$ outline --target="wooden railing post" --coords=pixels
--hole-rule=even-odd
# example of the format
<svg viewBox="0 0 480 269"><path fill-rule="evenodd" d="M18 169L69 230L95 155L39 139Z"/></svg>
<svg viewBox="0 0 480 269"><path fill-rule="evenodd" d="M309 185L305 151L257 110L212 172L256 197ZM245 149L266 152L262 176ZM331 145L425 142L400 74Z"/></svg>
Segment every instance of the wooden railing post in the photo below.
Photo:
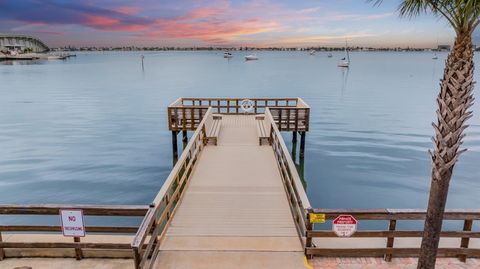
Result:
<svg viewBox="0 0 480 269"><path fill-rule="evenodd" d="M76 247L75 250L76 259L79 260L81 260L83 257L83 253L81 248L80 247ZM74 242L79 243L80 243L80 237L74 237Z"/></svg>
<svg viewBox="0 0 480 269"><path fill-rule="evenodd" d="M306 220L305 225L306 223L306 235L305 233L306 239L305 244L305 248L312 247L312 237L307 233L313 230L313 226L310 220L310 214L312 211L312 209L307 209Z"/></svg>
<svg viewBox="0 0 480 269"><path fill-rule="evenodd" d="M132 248L133 252L133 256L135 269L140 269L140 265L141 259L138 248L134 247Z"/></svg>
<svg viewBox="0 0 480 269"><path fill-rule="evenodd" d="M466 219L464 222L464 224L463 231L467 231L468 232L472 230L473 222L473 220L471 219ZM461 242L461 246L459 246L463 249L467 249L469 245L470 238L468 237L462 237ZM466 263L467 255L459 255L459 260Z"/></svg>
<svg viewBox="0 0 480 269"><path fill-rule="evenodd" d="M5 257L5 253L3 248L0 248L0 261L2 261ZM0 230L0 242L2 242L2 235Z"/></svg>
<svg viewBox="0 0 480 269"><path fill-rule="evenodd" d="M387 238L387 253L386 253L384 258L386 262L391 262L392 258L393 255L390 253L389 252L393 250L394 242L394 236L392 235ZM395 219L391 219L389 223L389 231L391 232L395 231L396 227L396 221Z"/></svg>

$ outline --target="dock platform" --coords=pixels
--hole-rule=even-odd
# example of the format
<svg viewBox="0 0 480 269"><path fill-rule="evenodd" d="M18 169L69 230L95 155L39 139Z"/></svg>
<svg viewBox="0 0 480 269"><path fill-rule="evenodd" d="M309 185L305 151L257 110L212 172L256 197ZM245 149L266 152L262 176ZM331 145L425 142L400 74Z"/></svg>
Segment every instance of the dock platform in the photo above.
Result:
<svg viewBox="0 0 480 269"><path fill-rule="evenodd" d="M148 269L301 268L309 268L308 261L316 268L322 268L322 262L326 261L334 268L336 261L356 261L352 259L330 259L329 257L381 257L388 264L396 258L418 256L422 230L397 230L397 222L425 220L426 210L418 209L334 209L312 208L294 159L286 145L281 132L292 132L292 152L296 153L297 135L300 136L299 159L304 160L305 138L309 129L310 107L300 98L179 98L168 107L168 127L172 134L172 151L174 166L150 205L0 205L0 215L30 215L58 217L59 209L82 209L84 215L98 217L138 217L143 221L137 226L95 226L87 225L85 229L88 235L84 237L64 238L59 225L0 225L0 265L14 264L26 257L73 257L80 261L86 258L133 258L127 262L110 261L107 267ZM480 220L480 209L447 209L443 218L463 223L463 231L442 231L439 252L439 257L456 257L461 263L480 256L480 233L472 229L474 222ZM355 218L357 222L369 221L384 222L386 230L356 230L349 238L338 237L329 227L332 220L345 215ZM177 136L182 133L183 150L179 153ZM80 268L91 261L76 264Z"/></svg>

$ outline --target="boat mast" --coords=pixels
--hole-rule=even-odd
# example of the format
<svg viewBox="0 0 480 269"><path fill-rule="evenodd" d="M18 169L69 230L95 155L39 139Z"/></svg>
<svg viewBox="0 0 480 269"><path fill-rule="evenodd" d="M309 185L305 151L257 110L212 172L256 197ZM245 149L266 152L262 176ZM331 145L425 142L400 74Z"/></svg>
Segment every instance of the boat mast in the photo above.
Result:
<svg viewBox="0 0 480 269"><path fill-rule="evenodd" d="M347 50L348 46L347 40L345 40L346 45L345 46L345 50L347 57L347 61L350 62L348 48Z"/></svg>

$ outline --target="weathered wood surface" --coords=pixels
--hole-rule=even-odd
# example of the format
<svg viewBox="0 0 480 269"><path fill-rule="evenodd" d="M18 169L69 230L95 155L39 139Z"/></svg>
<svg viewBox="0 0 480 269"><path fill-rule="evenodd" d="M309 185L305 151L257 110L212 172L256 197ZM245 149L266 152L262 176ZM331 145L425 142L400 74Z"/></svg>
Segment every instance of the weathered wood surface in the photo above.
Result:
<svg viewBox="0 0 480 269"><path fill-rule="evenodd" d="M160 245L158 257L155 268L175 268L166 257L182 257L182 263L195 262L200 264L210 262L207 257L215 257L220 260L234 253L239 254L245 261L254 259L257 252L268 253L295 253L288 264L296 264L296 268L303 268L303 250L290 209L275 156L271 147L259 147L254 115L223 115L222 126L217 146L207 146L203 150L183 198ZM200 260L195 253L205 252ZM193 255L184 255L186 250Z"/></svg>
<svg viewBox="0 0 480 269"><path fill-rule="evenodd" d="M44 251L21 251L24 249L54 249L70 249L74 249L76 259L82 259L84 255L82 250L86 249L99 250L105 249L114 250L131 250L130 244L126 243L110 242L116 240L115 236L126 234L135 234L139 227L105 226L89 226L85 222L85 229L88 234L103 234L102 242L89 242L88 239L84 243L79 237L69 238L63 238L61 235L62 230L60 225L0 225L0 259L5 258L7 252L10 253L13 248L23 256L28 256L28 253L47 253ZM147 212L150 206L142 205L101 205L67 204L63 205L51 204L25 205L12 205L0 205L0 215L8 215L12 216L25 215L30 215L34 217L41 216L50 216L59 215L59 211L63 209L82 209L85 216L110 217L143 217ZM29 240L19 241L11 241L17 238L27 239L25 237L21 237L19 233L26 233L32 238L47 238L53 241L43 242ZM2 232L6 235L3 241L1 237ZM74 241L65 243L64 239ZM48 237L41 237L42 234L50 236ZM84 238L91 238L88 235Z"/></svg>
<svg viewBox="0 0 480 269"><path fill-rule="evenodd" d="M168 116L169 130L173 131L186 130L195 131L210 106L213 113L222 114L244 114L240 105L245 98L179 98L168 106ZM309 130L310 108L301 98L250 98L254 105L252 113L255 114L264 113L268 107L272 114L275 123L280 131L300 131L304 132Z"/></svg>
<svg viewBox="0 0 480 269"><path fill-rule="evenodd" d="M318 256L384 256L386 261L391 261L393 256L418 256L420 249L420 241L424 231L396 230L397 221L406 221L425 220L426 210L414 209L309 209L308 213L325 214L326 220L331 220L340 215L352 215L358 220L388 221L388 230L378 231L358 231L349 239L338 238L335 233L329 230L314 230L312 226L308 226L306 234L307 240L306 254ZM457 257L463 262L469 257L480 257L480 232L472 231L473 221L480 219L480 210L448 209L445 213L445 220L460 220L464 222L463 231L441 231L440 236L440 247L438 255L442 257Z"/></svg>

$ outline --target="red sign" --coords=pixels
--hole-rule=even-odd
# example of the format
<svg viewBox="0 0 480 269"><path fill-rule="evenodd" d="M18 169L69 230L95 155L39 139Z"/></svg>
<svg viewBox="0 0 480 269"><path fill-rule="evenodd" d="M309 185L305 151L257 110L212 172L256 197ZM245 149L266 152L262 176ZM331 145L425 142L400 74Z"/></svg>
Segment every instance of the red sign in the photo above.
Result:
<svg viewBox="0 0 480 269"><path fill-rule="evenodd" d="M353 216L349 215L341 215L334 219L332 223L332 229L338 237L349 237L353 235L356 231L357 229L357 221Z"/></svg>

